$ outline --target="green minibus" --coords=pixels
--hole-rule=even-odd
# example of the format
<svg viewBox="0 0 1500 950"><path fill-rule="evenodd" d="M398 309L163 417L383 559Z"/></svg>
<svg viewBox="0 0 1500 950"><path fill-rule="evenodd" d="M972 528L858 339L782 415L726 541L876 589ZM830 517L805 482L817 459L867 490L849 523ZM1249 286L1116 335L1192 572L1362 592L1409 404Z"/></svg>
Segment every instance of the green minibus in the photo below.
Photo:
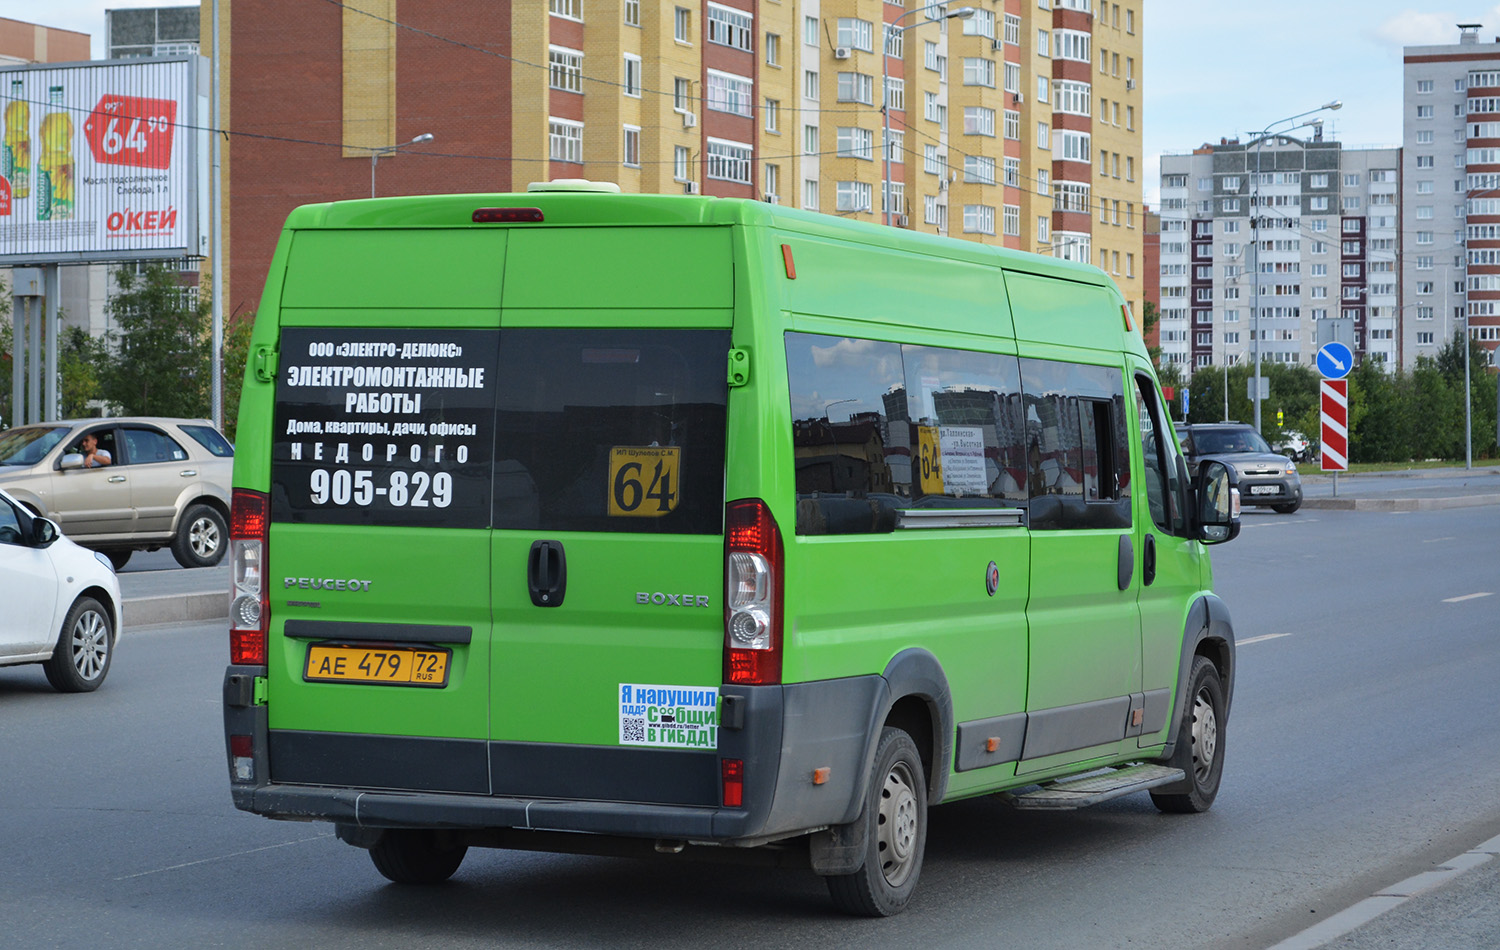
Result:
<svg viewBox="0 0 1500 950"><path fill-rule="evenodd" d="M556 181L516 194L405 197L304 206L291 213L276 249L253 330L239 417L232 513L231 658L223 688L228 763L235 805L273 819L326 821L396 883L435 883L454 874L469 847L768 859L823 875L839 909L873 917L903 910L920 876L930 805L995 793L1020 808L1074 808L1141 790L1170 813L1207 810L1219 789L1236 661L1230 615L1213 590L1207 546L1239 533L1238 482L1222 463L1188 471L1131 310L1103 271L1071 262L737 199L623 194L610 183Z"/></svg>

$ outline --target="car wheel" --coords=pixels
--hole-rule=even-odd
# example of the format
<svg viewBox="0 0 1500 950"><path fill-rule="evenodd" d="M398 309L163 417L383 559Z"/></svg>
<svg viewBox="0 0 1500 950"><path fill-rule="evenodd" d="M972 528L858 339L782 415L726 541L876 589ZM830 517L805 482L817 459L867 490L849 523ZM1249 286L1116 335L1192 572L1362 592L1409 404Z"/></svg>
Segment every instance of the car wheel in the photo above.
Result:
<svg viewBox="0 0 1500 950"><path fill-rule="evenodd" d="M224 555L227 545L227 527L223 515L216 509L206 504L196 504L189 507L182 517L178 532L171 545L172 553L181 566L188 568L209 567L218 564Z"/></svg>
<svg viewBox="0 0 1500 950"><path fill-rule="evenodd" d="M858 916L881 917L899 914L908 903L920 876L927 830L926 781L918 750L907 732L889 726L883 730L871 774L868 795L860 821L866 822L866 852L863 866L852 874L828 876L827 881L832 901L841 911Z"/></svg>
<svg viewBox="0 0 1500 950"><path fill-rule="evenodd" d="M1221 779L1225 747L1226 712L1222 682L1217 669L1208 658L1198 655L1193 660L1187 696L1187 706L1182 717L1174 753L1168 764L1186 772L1185 781L1150 791L1154 805L1164 813L1197 813L1207 811L1215 800Z"/></svg>
<svg viewBox="0 0 1500 950"><path fill-rule="evenodd" d="M1279 513L1286 514L1294 513L1301 508L1302 501L1300 499L1287 504L1280 504L1271 506L1273 510Z"/></svg>
<svg viewBox="0 0 1500 950"><path fill-rule="evenodd" d="M446 880L456 872L467 852L467 846L444 847L436 832L416 829L388 829L382 834L378 843L370 849L371 858L378 871L390 881L400 884L435 884Z"/></svg>
<svg viewBox="0 0 1500 950"><path fill-rule="evenodd" d="M131 557L133 552L128 549L116 549L103 552L109 559L116 571L120 570L127 564Z"/></svg>
<svg viewBox="0 0 1500 950"><path fill-rule="evenodd" d="M50 684L59 692L86 692L95 690L103 682L111 664L113 641L112 621L109 613L96 599L82 596L69 610L52 656L43 663L44 672Z"/></svg>

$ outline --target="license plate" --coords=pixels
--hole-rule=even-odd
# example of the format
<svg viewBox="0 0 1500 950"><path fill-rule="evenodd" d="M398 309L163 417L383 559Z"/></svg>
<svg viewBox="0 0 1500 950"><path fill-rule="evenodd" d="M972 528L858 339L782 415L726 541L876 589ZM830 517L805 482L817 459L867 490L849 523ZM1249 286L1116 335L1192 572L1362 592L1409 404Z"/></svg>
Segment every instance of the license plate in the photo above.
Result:
<svg viewBox="0 0 1500 950"><path fill-rule="evenodd" d="M1250 486L1250 495L1280 494L1280 490L1279 486L1271 485Z"/></svg>
<svg viewBox="0 0 1500 950"><path fill-rule="evenodd" d="M305 681L340 682L442 688L446 686L451 650L435 647L358 646L338 644L313 644L309 647L304 674Z"/></svg>

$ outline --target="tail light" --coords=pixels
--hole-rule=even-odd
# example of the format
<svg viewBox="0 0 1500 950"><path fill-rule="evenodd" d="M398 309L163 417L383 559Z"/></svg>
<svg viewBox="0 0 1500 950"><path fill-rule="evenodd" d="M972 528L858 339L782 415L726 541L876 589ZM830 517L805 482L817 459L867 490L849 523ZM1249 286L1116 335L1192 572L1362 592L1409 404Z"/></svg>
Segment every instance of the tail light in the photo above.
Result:
<svg viewBox="0 0 1500 950"><path fill-rule="evenodd" d="M265 571L269 527L268 496L264 493L235 488L232 497L230 536L231 572L232 581L230 615L231 664L261 666L267 664L267 634L269 623L268 587Z"/></svg>
<svg viewBox="0 0 1500 950"><path fill-rule="evenodd" d="M781 534L766 504L757 498L731 502L726 509L726 588L725 617L726 635L724 680L729 683L759 685L776 684L781 682L784 560Z"/></svg>
<svg viewBox="0 0 1500 950"><path fill-rule="evenodd" d="M721 760L723 806L727 807L738 808L743 806L744 761L740 759L725 758Z"/></svg>

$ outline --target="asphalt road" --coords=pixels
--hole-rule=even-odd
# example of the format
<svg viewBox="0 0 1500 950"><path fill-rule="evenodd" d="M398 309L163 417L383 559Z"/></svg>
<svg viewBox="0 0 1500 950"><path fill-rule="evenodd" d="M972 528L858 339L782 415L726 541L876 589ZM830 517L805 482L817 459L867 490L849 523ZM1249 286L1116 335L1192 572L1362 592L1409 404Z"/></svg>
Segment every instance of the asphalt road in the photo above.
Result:
<svg viewBox="0 0 1500 950"><path fill-rule="evenodd" d="M73 947L548 947L825 946L1262 948L1500 832L1500 708L1491 701L1500 673L1495 617L1500 605L1500 506L1387 513L1308 510L1289 516L1249 510L1241 538L1216 550L1218 588L1233 612L1241 647L1223 790L1213 811L1201 816L1160 816L1143 794L1073 814L1018 813L989 798L935 808L920 891L907 914L887 921L851 920L832 913L822 884L806 872L652 861L474 851L449 885L406 890L384 883L363 853L335 841L326 825L273 822L234 811L228 797L218 694L227 652L222 622L127 631L108 681L96 695L54 695L36 668L0 670L0 945Z"/></svg>

